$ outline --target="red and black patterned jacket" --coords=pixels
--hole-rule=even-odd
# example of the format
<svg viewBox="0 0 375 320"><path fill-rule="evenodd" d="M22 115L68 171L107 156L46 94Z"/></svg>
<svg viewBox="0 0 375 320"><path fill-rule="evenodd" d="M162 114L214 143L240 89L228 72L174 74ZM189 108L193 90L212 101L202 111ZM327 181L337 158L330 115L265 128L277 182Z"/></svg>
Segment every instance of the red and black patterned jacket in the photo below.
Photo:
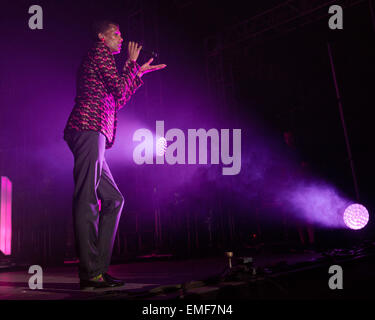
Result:
<svg viewBox="0 0 375 320"><path fill-rule="evenodd" d="M89 50L82 63L78 72L77 85L77 91L75 101L75 105L68 119L64 132L64 140L71 129L79 131L90 130L101 132L106 136L106 149L112 148L115 138L117 123L117 113L121 109L134 93L138 87L142 85L143 81L136 75L140 68L137 63L129 61L124 69L120 74L117 70L114 57L108 46L101 42L96 42L94 47Z"/></svg>

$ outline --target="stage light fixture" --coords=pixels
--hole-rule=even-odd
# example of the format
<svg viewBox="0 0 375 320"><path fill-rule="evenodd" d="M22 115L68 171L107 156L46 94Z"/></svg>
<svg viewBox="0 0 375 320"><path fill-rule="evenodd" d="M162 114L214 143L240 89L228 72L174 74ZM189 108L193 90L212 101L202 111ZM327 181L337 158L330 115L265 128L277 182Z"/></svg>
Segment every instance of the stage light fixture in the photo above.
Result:
<svg viewBox="0 0 375 320"><path fill-rule="evenodd" d="M346 209L343 216L344 223L351 229L358 230L364 228L367 224L369 220L369 215L368 211L363 205L359 204L350 204Z"/></svg>

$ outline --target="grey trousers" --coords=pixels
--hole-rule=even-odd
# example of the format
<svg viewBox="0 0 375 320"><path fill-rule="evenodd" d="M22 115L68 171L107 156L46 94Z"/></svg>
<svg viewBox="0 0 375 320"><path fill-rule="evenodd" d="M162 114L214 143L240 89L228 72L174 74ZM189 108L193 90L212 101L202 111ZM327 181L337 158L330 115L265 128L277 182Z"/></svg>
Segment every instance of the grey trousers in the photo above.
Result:
<svg viewBox="0 0 375 320"><path fill-rule="evenodd" d="M73 174L74 178L73 213L73 220L76 245L76 249L79 259L79 277L83 280L87 280L107 271L110 263L115 236L124 203L124 199L113 178L105 159L105 144L106 140L105 136L101 133L93 131L72 131L67 135L66 140L70 149L74 156L74 165ZM99 212L99 198L101 201L101 209Z"/></svg>

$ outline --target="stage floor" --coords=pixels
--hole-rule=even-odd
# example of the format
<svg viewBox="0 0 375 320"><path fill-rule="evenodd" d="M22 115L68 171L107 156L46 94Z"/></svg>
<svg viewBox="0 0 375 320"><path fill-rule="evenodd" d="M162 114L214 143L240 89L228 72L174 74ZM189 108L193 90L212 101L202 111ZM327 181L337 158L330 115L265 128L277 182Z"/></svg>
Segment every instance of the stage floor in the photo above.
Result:
<svg viewBox="0 0 375 320"><path fill-rule="evenodd" d="M0 272L0 300L50 300L71 299L75 300L90 299L113 296L132 299L168 299L168 295L149 295L150 291L155 293L166 287L178 287L184 284L199 291L205 286L203 282L207 279L221 274L228 266L228 259L225 257L213 258L181 260L154 261L150 259L140 262L112 265L110 268L109 273L126 281L126 286L114 289L83 291L79 290L79 282L76 265L68 265L61 267L49 267L43 268L43 290L30 290L28 283L29 279L32 275L28 273L28 266L23 270L9 270ZM289 265L294 265L300 263L313 263L323 257L321 253L312 252L308 253L292 253L282 254L266 253L253 256L256 268L264 268L282 263Z"/></svg>

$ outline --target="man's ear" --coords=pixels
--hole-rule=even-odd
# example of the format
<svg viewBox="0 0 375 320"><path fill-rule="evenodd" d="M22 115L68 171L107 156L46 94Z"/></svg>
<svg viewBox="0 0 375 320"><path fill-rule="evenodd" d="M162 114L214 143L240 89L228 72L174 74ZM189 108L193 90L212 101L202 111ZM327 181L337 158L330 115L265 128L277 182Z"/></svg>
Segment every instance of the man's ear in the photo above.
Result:
<svg viewBox="0 0 375 320"><path fill-rule="evenodd" d="M104 36L103 33L98 33L98 35L97 35L99 39L99 40L103 41L104 40Z"/></svg>

